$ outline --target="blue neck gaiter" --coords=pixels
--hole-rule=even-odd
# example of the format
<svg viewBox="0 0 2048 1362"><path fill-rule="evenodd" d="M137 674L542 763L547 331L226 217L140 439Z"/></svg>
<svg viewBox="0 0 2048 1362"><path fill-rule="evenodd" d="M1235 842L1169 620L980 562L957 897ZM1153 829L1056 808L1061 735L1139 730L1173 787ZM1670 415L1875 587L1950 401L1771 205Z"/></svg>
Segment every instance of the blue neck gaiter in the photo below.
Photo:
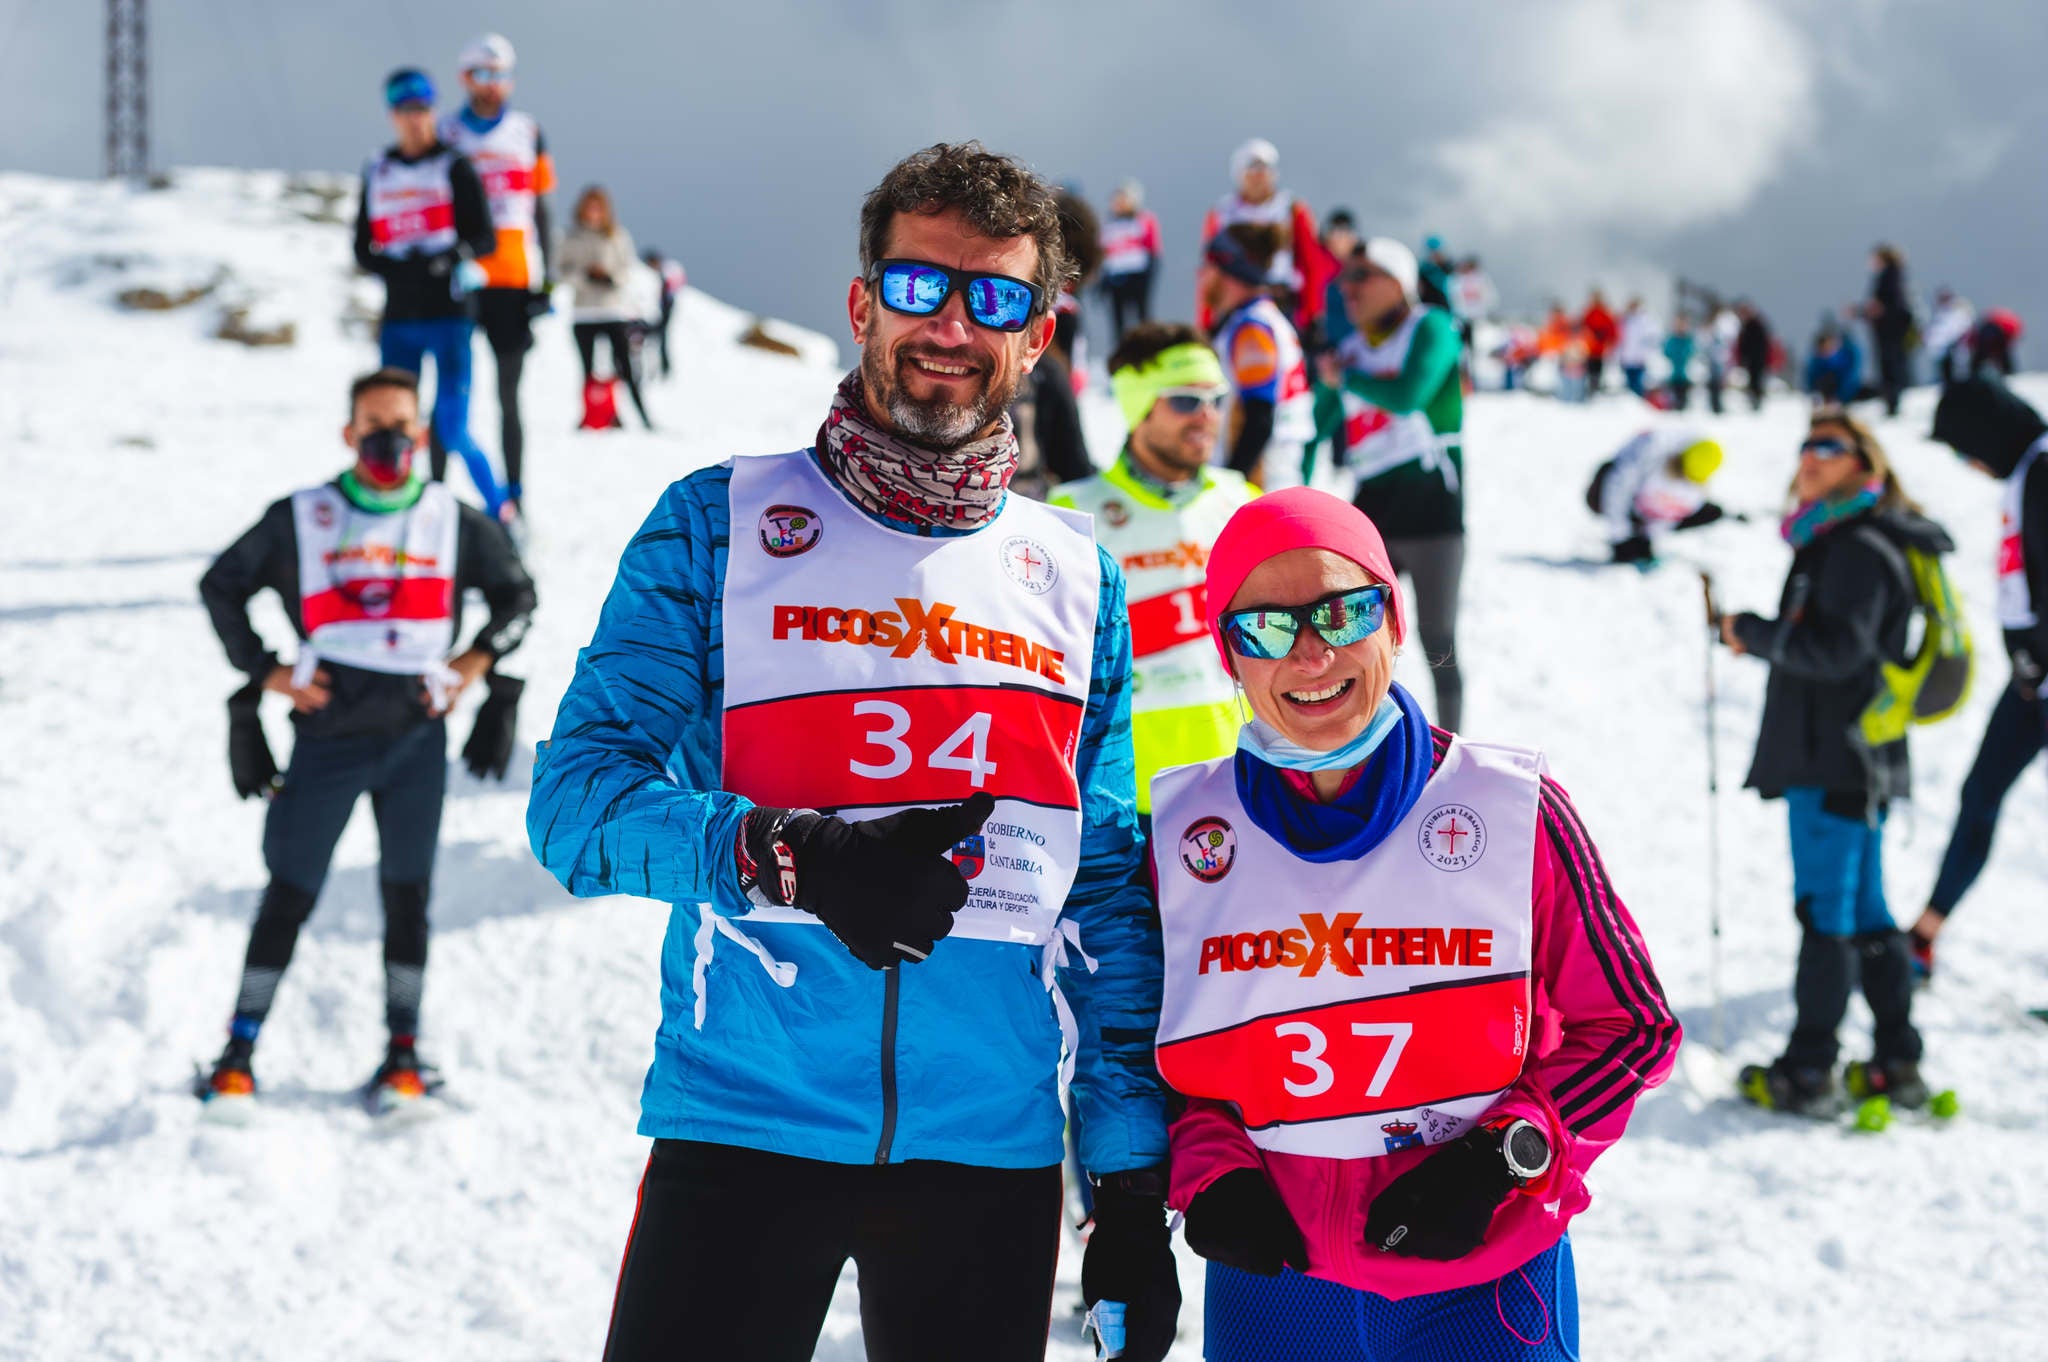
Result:
<svg viewBox="0 0 2048 1362"><path fill-rule="evenodd" d="M1234 771L1238 795L1252 821L1302 859L1316 863L1358 859L1379 846L1416 803L1433 770L1433 743L1420 704L1398 684L1391 687L1388 700L1398 707L1400 721L1391 727L1368 757L1358 780L1334 801L1325 805L1297 792L1280 769L1242 748L1236 756Z"/></svg>

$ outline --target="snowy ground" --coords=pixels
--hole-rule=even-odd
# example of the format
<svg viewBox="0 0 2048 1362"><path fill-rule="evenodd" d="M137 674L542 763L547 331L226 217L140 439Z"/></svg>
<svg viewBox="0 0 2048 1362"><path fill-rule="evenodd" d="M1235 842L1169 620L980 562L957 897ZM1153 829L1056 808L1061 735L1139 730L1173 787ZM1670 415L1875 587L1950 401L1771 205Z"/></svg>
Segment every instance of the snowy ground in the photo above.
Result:
<svg viewBox="0 0 2048 1362"><path fill-rule="evenodd" d="M438 878L426 1029L466 1108L400 1132L375 1129L349 1099L381 1047L374 838L365 815L352 826L264 1037L264 1118L248 1131L201 1126L185 1087L193 1061L216 1050L262 874L259 806L234 801L223 766L223 699L234 684L195 599L203 565L273 498L341 467L342 386L375 352L341 321L351 296L345 230L282 178L211 172L140 199L106 187L0 175L0 1249L0 1358L582 1359L598 1352L644 1147L632 1127L655 1022L662 908L639 900L571 901L529 857L523 832L526 756L503 787L453 776ZM2048 1030L2020 1013L2048 1000L2048 806L2038 765L2017 790L1993 865L1944 943L1943 978L1921 1007L1934 1075L1961 1090L1966 1114L1951 1126L1860 1137L1702 1101L1678 1080L1640 1105L1633 1132L1595 1170L1595 1205L1575 1226L1586 1356L1678 1358L2009 1358L2044 1354L2048 1200L2038 1169L2048 1127ZM1586 816L1694 1038L1709 1036L1703 663L1697 578L1677 562L1649 575L1577 565L1595 541L1580 495L1590 467L1649 418L1625 398L1574 409L1527 397L1483 397L1470 412L1471 545L1463 627L1471 734L1541 743ZM837 374L815 337L799 361L735 347L746 316L693 293L677 317L678 379L651 392L658 434L575 435L575 364L564 319L547 320L527 376L529 494L542 607L524 652L526 739L542 736L626 539L666 482L710 460L806 443ZM1739 1060L1769 1057L1788 1025L1793 928L1783 812L1739 791L1764 669L1719 656L1728 1050ZM1895 909L1909 915L1927 892L1985 711L2006 674L1988 610L1996 489L1923 440L1931 394L1881 429L1911 487L1962 543L1953 565L1986 658L1967 714L1916 739L1920 797L1890 838ZM1787 557L1771 526L1801 425L1790 399L1710 423L1729 451L1723 496L1759 519L1695 535L1679 551L1714 566L1730 606L1770 609ZM224 301L298 326L294 347L259 351L209 338ZM206 283L224 263L234 272L210 297L161 315L117 310L119 288ZM818 1356L861 1356L850 1271ZM1180 1357L1200 1354L1200 1263L1188 1257ZM1086 1356L1063 1299L1050 1355ZM1090 415L1106 453L1116 417L1100 405ZM495 410L482 398L474 425L495 446Z"/></svg>

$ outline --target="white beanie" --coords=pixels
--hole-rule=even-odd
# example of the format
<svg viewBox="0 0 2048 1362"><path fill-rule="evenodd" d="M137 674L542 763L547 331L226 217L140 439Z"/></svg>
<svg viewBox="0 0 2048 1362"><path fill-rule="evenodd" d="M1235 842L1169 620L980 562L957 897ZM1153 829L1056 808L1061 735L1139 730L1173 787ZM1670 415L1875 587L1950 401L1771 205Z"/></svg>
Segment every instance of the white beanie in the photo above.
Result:
<svg viewBox="0 0 2048 1362"><path fill-rule="evenodd" d="M1405 299L1411 304L1417 302L1419 270L1417 258L1410 248L1396 239L1385 237L1373 237L1366 241L1363 248L1366 259L1374 266L1388 274L1400 285Z"/></svg>
<svg viewBox="0 0 2048 1362"><path fill-rule="evenodd" d="M458 57L459 70L466 71L484 69L501 72L511 72L515 64L515 54L511 42L500 34L486 33L465 46Z"/></svg>
<svg viewBox="0 0 2048 1362"><path fill-rule="evenodd" d="M1231 172L1233 181L1240 180L1253 163L1262 163L1277 169L1280 156L1272 143L1262 138L1254 138L1241 145L1233 154L1231 160Z"/></svg>

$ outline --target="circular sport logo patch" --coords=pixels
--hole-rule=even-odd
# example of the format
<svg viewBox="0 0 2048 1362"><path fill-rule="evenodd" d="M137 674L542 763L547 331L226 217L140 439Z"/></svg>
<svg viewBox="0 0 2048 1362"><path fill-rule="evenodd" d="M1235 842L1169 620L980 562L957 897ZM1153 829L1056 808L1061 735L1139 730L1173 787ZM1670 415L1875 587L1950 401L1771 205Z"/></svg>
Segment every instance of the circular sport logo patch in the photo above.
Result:
<svg viewBox="0 0 2048 1362"><path fill-rule="evenodd" d="M1235 834L1230 824L1222 818L1210 816L1196 820L1183 832L1179 846L1180 861L1187 872L1203 883L1216 883L1228 873L1234 862L1236 843Z"/></svg>
<svg viewBox="0 0 2048 1362"><path fill-rule="evenodd" d="M1102 510L1103 517L1113 528L1121 528L1128 524L1130 517L1129 511L1121 501L1112 500L1104 503Z"/></svg>
<svg viewBox="0 0 2048 1362"><path fill-rule="evenodd" d="M763 549L775 558L791 558L807 552L818 543L822 532L822 523L815 512L806 507L791 505L773 505L763 511L758 522L760 542Z"/></svg>
<svg viewBox="0 0 2048 1362"><path fill-rule="evenodd" d="M1001 545L1000 554L1005 573L1015 582L1033 595L1043 595L1052 589L1058 578L1058 567L1049 551L1035 540L1022 536L1012 536Z"/></svg>
<svg viewBox="0 0 2048 1362"><path fill-rule="evenodd" d="M1482 820L1471 807L1460 804L1447 804L1432 811L1422 820L1419 836L1420 850L1425 859L1438 869L1449 872L1463 871L1478 862L1486 849L1486 831Z"/></svg>

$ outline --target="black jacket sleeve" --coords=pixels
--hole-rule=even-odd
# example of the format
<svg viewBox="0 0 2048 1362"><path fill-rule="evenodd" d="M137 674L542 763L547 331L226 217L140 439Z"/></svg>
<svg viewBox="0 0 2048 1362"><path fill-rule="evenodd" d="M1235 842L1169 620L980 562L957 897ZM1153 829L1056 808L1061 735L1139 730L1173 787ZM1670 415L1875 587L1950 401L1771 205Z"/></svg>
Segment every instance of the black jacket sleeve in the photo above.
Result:
<svg viewBox="0 0 2048 1362"><path fill-rule="evenodd" d="M1897 616L1900 587L1896 566L1871 545L1853 536L1821 556L1811 576L1801 576L1796 566L1780 618L1771 622L1748 612L1737 617L1733 629L1745 648L1794 677L1817 682L1847 682L1888 656L1887 637Z"/></svg>
<svg viewBox="0 0 2048 1362"><path fill-rule="evenodd" d="M2048 678L2048 460L2037 456L2022 490L2021 527L2022 551L2030 603L2036 618L2031 629L2005 629L2004 640L2017 682L2038 693Z"/></svg>
<svg viewBox="0 0 2048 1362"><path fill-rule="evenodd" d="M1076 481L1093 475L1095 470L1087 450L1081 419L1068 371L1056 362L1049 367L1042 358L1034 389L1036 436L1045 469L1061 482Z"/></svg>
<svg viewBox="0 0 2048 1362"><path fill-rule="evenodd" d="M540 280L529 279L529 288L536 292L551 288L555 282L554 251L548 193L536 193L534 200L534 226L542 262L542 276ZM547 158L549 153L545 134L536 129L535 151L537 160Z"/></svg>
<svg viewBox="0 0 2048 1362"><path fill-rule="evenodd" d="M473 260L495 253L497 242L496 233L486 194L472 162L466 156L456 155L451 160L449 168L455 228L459 244Z"/></svg>
<svg viewBox="0 0 2048 1362"><path fill-rule="evenodd" d="M248 621L247 602L264 587L277 591L296 623L298 607L297 544L289 497L271 504L261 519L215 560L199 581L199 593L231 665L259 682L280 662Z"/></svg>
<svg viewBox="0 0 2048 1362"><path fill-rule="evenodd" d="M372 249L371 223L367 198L368 177L366 176L359 196L358 211L354 232L354 256L359 266L367 272L384 277L389 277L391 262Z"/></svg>
<svg viewBox="0 0 2048 1362"><path fill-rule="evenodd" d="M458 533L458 591L476 588L482 592L490 614L471 646L499 658L513 651L523 640L538 600L536 589L503 525L484 513L464 503L460 509Z"/></svg>
<svg viewBox="0 0 2048 1362"><path fill-rule="evenodd" d="M1236 472L1249 476L1258 470L1261 458L1271 437L1275 415L1275 405L1269 400L1239 397L1238 401L1242 420L1228 457L1228 466Z"/></svg>

